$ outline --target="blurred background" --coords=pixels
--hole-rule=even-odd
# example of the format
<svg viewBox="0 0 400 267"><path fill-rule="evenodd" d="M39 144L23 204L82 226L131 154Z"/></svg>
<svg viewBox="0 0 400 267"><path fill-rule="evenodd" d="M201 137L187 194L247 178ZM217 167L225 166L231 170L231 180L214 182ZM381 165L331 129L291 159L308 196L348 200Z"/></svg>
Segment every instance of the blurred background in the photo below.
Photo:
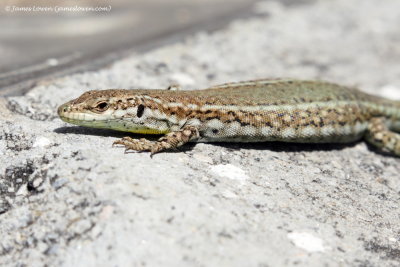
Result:
<svg viewBox="0 0 400 267"><path fill-rule="evenodd" d="M105 65L134 51L141 52L169 42L177 41L187 34L202 30L215 30L225 25L231 20L250 15L252 6L256 0L133 0L56 0L1 0L0 5L0 95L17 95L26 92L39 80L79 71L96 69Z"/></svg>

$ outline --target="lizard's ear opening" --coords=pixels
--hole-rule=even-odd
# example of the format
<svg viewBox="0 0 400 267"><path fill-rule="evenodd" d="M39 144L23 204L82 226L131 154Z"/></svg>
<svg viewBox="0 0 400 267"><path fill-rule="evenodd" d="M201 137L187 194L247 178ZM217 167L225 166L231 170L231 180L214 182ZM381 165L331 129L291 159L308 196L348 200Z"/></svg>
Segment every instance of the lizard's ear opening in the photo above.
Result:
<svg viewBox="0 0 400 267"><path fill-rule="evenodd" d="M108 109L109 105L107 102L103 101L100 102L95 105L94 109L99 112L103 112Z"/></svg>
<svg viewBox="0 0 400 267"><path fill-rule="evenodd" d="M145 109L144 105L140 104L137 109L137 117L140 118L143 116L144 110Z"/></svg>

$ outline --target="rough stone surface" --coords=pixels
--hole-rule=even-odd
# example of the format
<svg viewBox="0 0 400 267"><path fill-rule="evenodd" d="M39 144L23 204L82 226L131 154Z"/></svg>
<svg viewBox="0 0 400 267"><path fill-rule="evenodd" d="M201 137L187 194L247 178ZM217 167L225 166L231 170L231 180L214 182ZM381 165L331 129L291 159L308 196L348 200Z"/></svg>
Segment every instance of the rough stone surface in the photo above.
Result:
<svg viewBox="0 0 400 267"><path fill-rule="evenodd" d="M166 88L169 84L180 83L183 88L198 88L225 82L271 77L317 78L359 87L368 92L379 94L389 88L393 98L400 95L400 0L333 0L285 6L275 1L257 4L258 16L234 22L231 26L214 33L199 33L190 37L183 43L173 44L142 55L133 55L102 70L74 75L40 84L25 96L0 100L0 266L288 266L400 266L400 163L399 159L378 154L362 142L345 146L323 145L263 144L198 144L178 152L157 154L151 160L148 153L131 153L125 155L121 149L111 147L112 141L124 135L115 132L77 127L63 123L56 116L56 106L90 89L121 88Z"/></svg>

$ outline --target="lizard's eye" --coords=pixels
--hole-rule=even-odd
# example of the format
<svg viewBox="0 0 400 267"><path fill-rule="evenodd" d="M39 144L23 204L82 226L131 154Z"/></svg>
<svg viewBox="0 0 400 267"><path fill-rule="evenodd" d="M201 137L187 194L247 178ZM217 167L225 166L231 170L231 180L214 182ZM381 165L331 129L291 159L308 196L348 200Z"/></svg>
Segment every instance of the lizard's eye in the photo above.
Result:
<svg viewBox="0 0 400 267"><path fill-rule="evenodd" d="M96 110L100 112L102 112L108 109L109 106L107 102L99 102L95 107Z"/></svg>

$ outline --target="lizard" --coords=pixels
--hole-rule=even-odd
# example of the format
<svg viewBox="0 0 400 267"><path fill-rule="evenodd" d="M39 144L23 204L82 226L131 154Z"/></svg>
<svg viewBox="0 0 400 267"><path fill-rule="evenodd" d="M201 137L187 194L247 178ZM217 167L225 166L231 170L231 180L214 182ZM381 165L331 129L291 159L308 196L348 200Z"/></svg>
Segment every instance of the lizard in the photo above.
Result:
<svg viewBox="0 0 400 267"><path fill-rule="evenodd" d="M128 136L115 141L113 145L122 145L125 149L125 154L128 150L141 151L149 151L153 154L171 149L175 149L189 142L262 142L275 141L305 143L343 143L354 142L362 139L384 152L400 157L400 134L395 132L400 130L400 102L371 95L352 88L324 81L287 79L265 79L223 84L200 90L181 90L176 85L172 90L158 89L112 89L87 91L79 97L58 107L58 115L65 122L86 127L103 128L140 134L163 134L156 142L144 138L134 139Z"/></svg>

